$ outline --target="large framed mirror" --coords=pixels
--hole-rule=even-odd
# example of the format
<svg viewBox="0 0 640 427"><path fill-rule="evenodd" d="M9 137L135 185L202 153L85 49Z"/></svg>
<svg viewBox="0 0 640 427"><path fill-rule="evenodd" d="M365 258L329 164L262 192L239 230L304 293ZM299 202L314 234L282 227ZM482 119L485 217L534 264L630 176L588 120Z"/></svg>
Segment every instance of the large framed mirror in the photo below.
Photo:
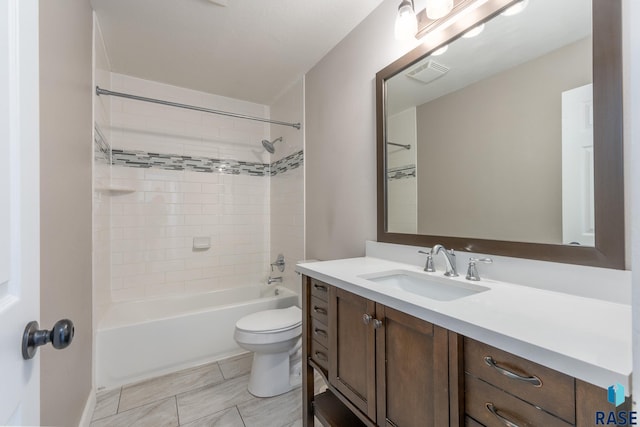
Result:
<svg viewBox="0 0 640 427"><path fill-rule="evenodd" d="M378 181L378 241L429 247L438 243L457 250L620 269L625 269L622 95L621 0L528 0L524 9L516 15L506 11L518 1L491 0L426 39L424 43L376 74ZM479 35L469 37L471 31L483 28Z"/></svg>

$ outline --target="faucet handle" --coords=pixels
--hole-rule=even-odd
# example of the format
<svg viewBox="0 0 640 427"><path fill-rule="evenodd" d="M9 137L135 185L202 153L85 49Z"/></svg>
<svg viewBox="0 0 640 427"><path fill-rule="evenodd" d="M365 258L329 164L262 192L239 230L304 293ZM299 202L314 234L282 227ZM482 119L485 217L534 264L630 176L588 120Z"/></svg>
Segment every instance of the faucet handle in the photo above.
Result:
<svg viewBox="0 0 640 427"><path fill-rule="evenodd" d="M488 264L490 264L494 261L492 259L487 257L483 258L477 258L471 257L469 260L470 263L480 262Z"/></svg>
<svg viewBox="0 0 640 427"><path fill-rule="evenodd" d="M285 266L285 260L283 254L279 254L275 262L274 262L270 264L272 273L274 270L274 266L278 267L279 272L284 272Z"/></svg>
<svg viewBox="0 0 640 427"><path fill-rule="evenodd" d="M466 278L468 280L475 281L479 281L480 277L477 270L476 263L479 262L490 264L494 261L490 258L476 258L472 257L469 259L469 263Z"/></svg>
<svg viewBox="0 0 640 427"><path fill-rule="evenodd" d="M426 263L425 264L424 271L429 272L435 272L435 268L433 262L433 256L431 252L427 252L419 249L418 253L425 254L427 255Z"/></svg>

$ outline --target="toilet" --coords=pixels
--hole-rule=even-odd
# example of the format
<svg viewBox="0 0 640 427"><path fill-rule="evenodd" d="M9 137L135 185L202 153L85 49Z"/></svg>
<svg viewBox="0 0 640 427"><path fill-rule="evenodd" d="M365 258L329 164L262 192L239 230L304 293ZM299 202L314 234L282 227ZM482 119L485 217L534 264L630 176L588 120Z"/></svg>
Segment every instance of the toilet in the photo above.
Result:
<svg viewBox="0 0 640 427"><path fill-rule="evenodd" d="M288 308L267 310L248 315L237 321L234 334L234 338L239 346L254 353L248 389L250 393L258 397L269 397L285 393L299 386L301 382L301 353L302 311L296 305Z"/></svg>

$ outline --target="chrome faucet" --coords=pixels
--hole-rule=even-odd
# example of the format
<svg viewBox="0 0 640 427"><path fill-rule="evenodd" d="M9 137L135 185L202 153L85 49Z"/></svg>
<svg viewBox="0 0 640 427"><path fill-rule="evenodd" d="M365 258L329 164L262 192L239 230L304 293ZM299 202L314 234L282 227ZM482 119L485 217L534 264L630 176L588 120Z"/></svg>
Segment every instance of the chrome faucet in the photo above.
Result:
<svg viewBox="0 0 640 427"><path fill-rule="evenodd" d="M490 264L494 261L490 258L476 258L472 257L469 259L469 263L466 278L468 280L475 281L479 281L480 277L477 270L476 263L481 262L488 264Z"/></svg>
<svg viewBox="0 0 640 427"><path fill-rule="evenodd" d="M282 277L273 277L269 276L268 279L267 284L270 285L276 282L282 283L283 279Z"/></svg>
<svg viewBox="0 0 640 427"><path fill-rule="evenodd" d="M435 269L433 263L433 256L431 252L426 252L422 250L419 250L418 253L425 254L427 255L427 257L424 269L425 272L435 272Z"/></svg>
<svg viewBox="0 0 640 427"><path fill-rule="evenodd" d="M433 258L441 252L445 255L446 271L444 275L448 277L454 277L458 276L456 264L456 258L454 250L447 250L442 244L437 244L432 247L430 255Z"/></svg>
<svg viewBox="0 0 640 427"><path fill-rule="evenodd" d="M283 254L279 254L275 262L274 262L270 264L272 273L274 269L274 266L276 266L280 272L284 272L285 266L285 260Z"/></svg>

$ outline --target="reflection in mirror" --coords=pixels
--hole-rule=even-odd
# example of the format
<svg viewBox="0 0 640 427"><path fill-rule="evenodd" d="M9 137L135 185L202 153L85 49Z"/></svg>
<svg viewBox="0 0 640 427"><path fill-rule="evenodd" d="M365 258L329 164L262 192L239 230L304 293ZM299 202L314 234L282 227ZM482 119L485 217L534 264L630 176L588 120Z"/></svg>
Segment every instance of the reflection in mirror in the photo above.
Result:
<svg viewBox="0 0 640 427"><path fill-rule="evenodd" d="M594 246L593 130L591 0L534 0L520 13L511 16L499 15L485 24L483 31L471 38L461 37L450 43L444 52L437 52L408 67L386 81L385 107L387 228L387 232L536 243Z"/></svg>

